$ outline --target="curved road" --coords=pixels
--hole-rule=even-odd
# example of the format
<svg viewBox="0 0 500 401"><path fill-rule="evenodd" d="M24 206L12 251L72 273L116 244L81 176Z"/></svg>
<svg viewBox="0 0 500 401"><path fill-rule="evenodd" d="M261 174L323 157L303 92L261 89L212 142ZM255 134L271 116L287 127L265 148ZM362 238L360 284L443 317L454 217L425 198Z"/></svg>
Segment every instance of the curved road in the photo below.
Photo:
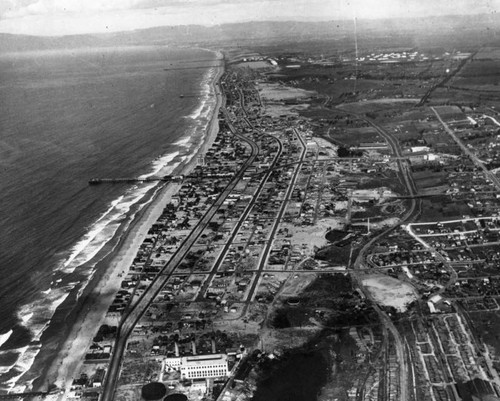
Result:
<svg viewBox="0 0 500 401"><path fill-rule="evenodd" d="M151 303L167 282L178 265L189 251L215 214L224 201L241 179L245 171L254 161L258 153L258 148L255 142L239 134L235 134L239 139L248 143L251 148L251 153L249 157L221 194L218 197L181 245L157 275L154 280L134 306L127 313L122 319L118 329L115 345L111 358L103 388L102 401L113 401L115 392L121 368L122 359L124 355L128 338L139 320ZM226 112L225 107L221 106L222 112Z"/></svg>
<svg viewBox="0 0 500 401"><path fill-rule="evenodd" d="M248 294L242 314L244 316L253 298L254 293L260 280L260 276L267 262L274 240L274 238L278 229L286 209L286 207L291 197L300 169L298 164L291 179L279 211L275 219L263 253L260 260L254 280ZM302 151L300 157L301 162L305 159L307 147L300 134L295 129L294 131L302 145Z"/></svg>
<svg viewBox="0 0 500 401"><path fill-rule="evenodd" d="M393 153L397 158L397 164L407 190L411 197L410 199L411 203L408 211L398 224L384 231L373 238L361 249L354 263L353 267L355 271L360 269L363 265L366 255L374 243L386 235L412 218L418 211L416 210L417 202L414 196L418 193L407 163L403 163L405 159L402 156L402 152L398 142L395 138L376 123L370 119L362 115L338 109L337 110L354 116L364 121L376 129L379 134L387 141ZM353 274L353 277L364 294L372 303L381 321L382 325L388 329L394 338L396 350L397 359L399 363L399 388L400 388L399 401L408 401L408 363L402 337L392 321L386 313L381 309L368 291L364 287L358 274Z"/></svg>
<svg viewBox="0 0 500 401"><path fill-rule="evenodd" d="M230 248L233 244L234 239L237 235L241 227L252 210L256 202L269 178L273 171L274 167L282 154L283 146L282 142L277 138L271 135L267 135L278 142L278 151L273 159L271 169L267 170L257 189L254 193L252 199L248 204L239 219L236 225L233 229L226 243L218 257L208 277L205 281L196 300L201 301L204 297L204 295L217 273L219 268L224 260ZM231 131L236 135L236 131L233 125L229 121L229 117L225 116Z"/></svg>

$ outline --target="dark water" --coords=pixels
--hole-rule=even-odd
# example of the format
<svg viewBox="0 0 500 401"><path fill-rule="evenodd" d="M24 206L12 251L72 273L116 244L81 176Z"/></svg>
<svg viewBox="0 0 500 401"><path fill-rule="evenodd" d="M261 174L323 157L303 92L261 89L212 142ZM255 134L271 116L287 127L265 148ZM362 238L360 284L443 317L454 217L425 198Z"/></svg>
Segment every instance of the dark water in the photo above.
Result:
<svg viewBox="0 0 500 401"><path fill-rule="evenodd" d="M39 342L57 307L68 297L76 299L105 249L104 245L125 228L139 207L155 190L152 184L138 186L122 185L89 186L87 182L92 177L133 177L154 172L164 165L170 165L172 169L188 156L202 139L215 99L208 94L208 83L214 74L215 54L205 50L176 50L163 47L136 47L129 48L37 53L17 55L0 55L0 286L0 384L17 377L30 366L44 344ZM55 334L47 341L58 342ZM66 303L64 307L69 311L72 307Z"/></svg>
<svg viewBox="0 0 500 401"><path fill-rule="evenodd" d="M308 352L297 352L287 355L283 360L276 362L276 365L272 367L269 376L260 381L254 394L252 401L313 401L317 399L319 392L326 382L328 366L324 356L320 351L312 351Z"/></svg>

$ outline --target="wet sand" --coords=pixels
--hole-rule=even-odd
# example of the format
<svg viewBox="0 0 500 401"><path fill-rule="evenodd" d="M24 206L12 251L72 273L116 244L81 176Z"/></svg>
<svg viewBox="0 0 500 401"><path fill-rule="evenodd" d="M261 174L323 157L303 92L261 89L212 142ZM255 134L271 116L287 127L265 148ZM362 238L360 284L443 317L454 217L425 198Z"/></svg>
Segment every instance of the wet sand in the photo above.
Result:
<svg viewBox="0 0 500 401"><path fill-rule="evenodd" d="M34 391L47 391L47 387L54 384L60 389L69 389L73 378L78 377L86 351L98 329L105 321L107 311L120 287L122 280L120 276L123 271L127 272L150 228L157 220L172 197L180 189L180 184L171 183L160 190L149 204L138 214L120 243L114 251L112 256L98 282L90 291L90 295L84 298L88 301L80 307L80 312L76 318L70 332L60 350L45 373L35 381ZM180 166L174 171L174 175L186 175L196 167L198 155L204 154L212 144L219 130L218 121L218 112L223 100L216 85L224 71L223 66L219 66L212 84L212 93L216 94L216 105L203 142L195 156L185 164ZM47 396L47 399L64 399L64 393ZM222 59L222 54L218 53L218 60Z"/></svg>

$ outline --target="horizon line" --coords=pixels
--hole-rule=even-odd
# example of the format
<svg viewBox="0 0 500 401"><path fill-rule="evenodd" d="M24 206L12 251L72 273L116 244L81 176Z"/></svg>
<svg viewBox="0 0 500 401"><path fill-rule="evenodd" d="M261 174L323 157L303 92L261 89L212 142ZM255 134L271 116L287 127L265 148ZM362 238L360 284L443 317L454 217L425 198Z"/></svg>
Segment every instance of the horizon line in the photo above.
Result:
<svg viewBox="0 0 500 401"><path fill-rule="evenodd" d="M256 20L233 22L226 22L218 24L173 24L159 25L150 27L125 30L120 30L109 32L92 32L68 34L48 35L38 34L40 35L17 33L4 32L0 31L0 35L6 35L16 37L51 38L63 38L85 36L108 36L124 34L145 31L163 28L196 27L212 28L233 25L240 25L256 23L301 23L318 24L325 23L346 22L353 21L353 18L338 18L340 19L317 20L295 20L291 19L281 20ZM484 12L475 14L449 14L425 16L404 16L394 17L372 18L361 18L355 17L355 21L379 21L410 20L439 19L453 17L471 17L490 16L491 13Z"/></svg>

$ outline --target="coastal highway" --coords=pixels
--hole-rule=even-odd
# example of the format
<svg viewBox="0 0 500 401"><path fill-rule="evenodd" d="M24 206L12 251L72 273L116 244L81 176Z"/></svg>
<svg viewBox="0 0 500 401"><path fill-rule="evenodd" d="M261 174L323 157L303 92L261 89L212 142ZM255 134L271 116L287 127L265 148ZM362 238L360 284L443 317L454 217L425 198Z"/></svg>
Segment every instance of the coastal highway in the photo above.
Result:
<svg viewBox="0 0 500 401"><path fill-rule="evenodd" d="M101 401L112 401L114 398L115 391L121 368L122 359L125 353L128 338L139 320L151 303L167 282L178 265L184 258L225 200L242 178L245 171L254 161L258 153L258 147L256 143L230 129L240 140L248 143L251 148L251 154L237 173L200 220L170 259L156 276L152 283L145 291L137 302L123 317L118 329L114 348L111 358L102 393ZM227 112L224 106L221 106L221 109L227 117Z"/></svg>

